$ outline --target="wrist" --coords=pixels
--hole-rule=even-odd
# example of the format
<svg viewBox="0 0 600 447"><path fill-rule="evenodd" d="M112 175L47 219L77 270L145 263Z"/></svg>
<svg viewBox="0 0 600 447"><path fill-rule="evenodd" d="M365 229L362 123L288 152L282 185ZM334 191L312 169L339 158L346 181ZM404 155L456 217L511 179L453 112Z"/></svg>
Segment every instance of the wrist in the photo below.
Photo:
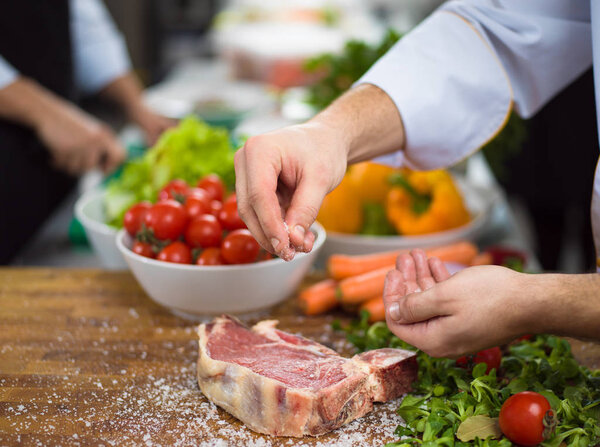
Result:
<svg viewBox="0 0 600 447"><path fill-rule="evenodd" d="M130 71L115 79L102 90L101 95L118 104L130 120L139 123L147 111L147 109L143 101L143 92L142 87L137 78Z"/></svg>
<svg viewBox="0 0 600 447"><path fill-rule="evenodd" d="M516 312L515 325L514 329L518 332L513 335L518 336L529 334L538 334L546 332L547 322L545 316L547 310L547 298L543 292L545 288L544 284L547 280L544 275L540 275L523 273L515 273L517 276L516 287L510 291L511 296L509 302Z"/></svg>
<svg viewBox="0 0 600 447"><path fill-rule="evenodd" d="M391 98L380 88L369 84L365 84L354 88L344 94L312 120L323 123L336 130L338 140L344 142L348 163L354 163L367 160L402 149L405 143L404 128L399 112Z"/></svg>
<svg viewBox="0 0 600 447"><path fill-rule="evenodd" d="M37 131L42 126L46 116L52 116L52 112L55 103L58 99L49 91L45 89L36 82L24 77L19 77L18 79L0 91L0 116L23 125L31 128Z"/></svg>
<svg viewBox="0 0 600 447"><path fill-rule="evenodd" d="M310 131L317 134L318 141L321 141L328 145L328 150L336 150L336 155L337 159L342 159L346 165L352 145L352 141L355 137L352 130L346 128L344 121L344 117L334 113L320 113L308 122L304 124Z"/></svg>
<svg viewBox="0 0 600 447"><path fill-rule="evenodd" d="M560 335L569 335L578 329L570 326L574 315L578 316L582 323L589 312L583 310L581 300L587 301L585 294L585 288L579 284L587 275L548 274L525 274L521 290L528 292L520 298L526 300L523 325L524 328L531 328L530 333L538 334L542 333Z"/></svg>

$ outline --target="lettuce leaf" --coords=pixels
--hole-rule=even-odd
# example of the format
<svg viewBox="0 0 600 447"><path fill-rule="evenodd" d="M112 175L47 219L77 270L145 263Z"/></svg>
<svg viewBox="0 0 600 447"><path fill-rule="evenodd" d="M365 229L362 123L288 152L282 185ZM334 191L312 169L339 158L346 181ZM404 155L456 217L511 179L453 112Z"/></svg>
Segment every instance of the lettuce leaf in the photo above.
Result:
<svg viewBox="0 0 600 447"><path fill-rule="evenodd" d="M233 188L235 181L233 162L235 150L228 132L225 128L212 127L193 115L182 120L178 126L165 132L156 144L140 158L129 161L124 167L121 176L110 181L107 185L104 204L108 224L121 228L123 215L130 206L142 200L156 201L160 189L172 179L179 178L193 186L201 177L211 173L217 173L229 188Z"/></svg>

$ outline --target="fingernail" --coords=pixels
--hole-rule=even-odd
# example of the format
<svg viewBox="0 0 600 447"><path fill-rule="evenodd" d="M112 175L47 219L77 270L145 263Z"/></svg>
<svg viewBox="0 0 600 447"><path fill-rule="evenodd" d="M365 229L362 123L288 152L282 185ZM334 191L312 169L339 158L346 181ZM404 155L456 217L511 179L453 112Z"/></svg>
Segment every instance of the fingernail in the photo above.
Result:
<svg viewBox="0 0 600 447"><path fill-rule="evenodd" d="M305 235L305 229L300 225L296 225L294 229L296 234L299 239L303 239Z"/></svg>
<svg viewBox="0 0 600 447"><path fill-rule="evenodd" d="M400 312L400 308L399 303L395 302L389 305L388 312L390 316L393 320L399 320L401 317Z"/></svg>
<svg viewBox="0 0 600 447"><path fill-rule="evenodd" d="M274 250L277 251L277 247L279 246L280 242L277 238L272 238L270 241Z"/></svg>
<svg viewBox="0 0 600 447"><path fill-rule="evenodd" d="M311 238L312 233L307 233L304 239L303 244L304 249L308 251L308 250L312 248L313 240L312 236Z"/></svg>

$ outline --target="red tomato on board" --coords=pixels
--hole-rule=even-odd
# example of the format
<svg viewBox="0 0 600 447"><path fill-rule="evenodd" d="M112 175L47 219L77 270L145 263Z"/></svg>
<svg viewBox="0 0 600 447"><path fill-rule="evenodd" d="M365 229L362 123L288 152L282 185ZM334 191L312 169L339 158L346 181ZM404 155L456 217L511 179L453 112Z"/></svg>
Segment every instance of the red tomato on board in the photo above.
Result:
<svg viewBox="0 0 600 447"><path fill-rule="evenodd" d="M132 251L137 254L146 257L151 258L155 258L156 254L153 249L152 244L143 242L137 241L133 244L132 249Z"/></svg>
<svg viewBox="0 0 600 447"><path fill-rule="evenodd" d="M192 256L190 248L187 245L180 241L176 241L168 245L159 252L157 258L159 260L167 262L183 264L190 264L192 261Z"/></svg>
<svg viewBox="0 0 600 447"><path fill-rule="evenodd" d="M188 193L189 189L189 185L183 180L179 179L171 180L167 185L163 187L159 193L159 201L167 200L172 199L180 201L184 199Z"/></svg>
<svg viewBox="0 0 600 447"><path fill-rule="evenodd" d="M469 365L470 358L466 356L462 356L456 359L456 366L466 369L470 366Z"/></svg>
<svg viewBox="0 0 600 447"><path fill-rule="evenodd" d="M231 231L239 229L247 228L245 224L239 215L237 208L237 202L227 202L229 203L224 203L222 208L219 213L218 217L220 222L224 229Z"/></svg>
<svg viewBox="0 0 600 447"><path fill-rule="evenodd" d="M200 247L204 248L220 246L222 237L222 227L216 218L210 214L205 214L198 217L191 222L185 232L185 241L192 247Z"/></svg>
<svg viewBox="0 0 600 447"><path fill-rule="evenodd" d="M474 355L462 356L456 359L456 366L462 368L467 369L471 367L474 362L476 364L481 363L487 363L486 375L490 372L492 368L499 369L501 363L502 355L501 351L499 347L495 347L489 349L483 350Z"/></svg>
<svg viewBox="0 0 600 447"><path fill-rule="evenodd" d="M124 216L124 226L127 232L133 237L140 231L142 223L144 222L144 218L147 212L151 209L152 205L150 202L144 201L133 205L130 209L128 209Z"/></svg>
<svg viewBox="0 0 600 447"><path fill-rule="evenodd" d="M218 175L214 174L209 174L201 179L197 184L197 187L206 190L209 196L213 200L217 200L222 201L225 193L225 188L224 184Z"/></svg>
<svg viewBox="0 0 600 447"><path fill-rule="evenodd" d="M486 349L478 352L474 357L474 361L476 364L483 363L487 364L486 374L488 374L492 369L496 369L497 372L501 363L502 355L501 351L499 347L494 347L492 348Z"/></svg>
<svg viewBox="0 0 600 447"><path fill-rule="evenodd" d="M550 436L556 424L554 413L547 399L542 395L538 393L530 391L525 391L516 394L508 398L504 403L501 408L499 416L499 424L502 431L506 437L514 443L524 446L533 446L542 442Z"/></svg>
<svg viewBox="0 0 600 447"><path fill-rule="evenodd" d="M258 243L247 229L239 229L231 232L224 238L221 244L221 253L226 262L230 264L239 264L250 263L255 261L259 252L260 248Z"/></svg>
<svg viewBox="0 0 600 447"><path fill-rule="evenodd" d="M207 266L212 265L222 265L226 263L222 257L220 248L216 247L209 247L202 251L202 252L196 261L196 265L203 265Z"/></svg>
<svg viewBox="0 0 600 447"><path fill-rule="evenodd" d="M532 339L533 337L533 335L531 334L527 334L517 338L516 341L528 341Z"/></svg>
<svg viewBox="0 0 600 447"><path fill-rule="evenodd" d="M153 205L144 217L144 225L153 231L155 237L161 240L175 240L182 234L185 229L188 222L188 217L184 208L180 203L174 200L166 200Z"/></svg>

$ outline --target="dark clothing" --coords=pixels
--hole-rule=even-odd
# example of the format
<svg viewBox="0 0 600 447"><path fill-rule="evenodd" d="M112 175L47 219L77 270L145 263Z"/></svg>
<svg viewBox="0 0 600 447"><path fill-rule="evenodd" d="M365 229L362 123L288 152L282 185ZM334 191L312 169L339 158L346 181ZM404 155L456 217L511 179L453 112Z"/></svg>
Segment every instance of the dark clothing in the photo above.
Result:
<svg viewBox="0 0 600 447"><path fill-rule="evenodd" d="M553 99L528 122L528 137L520 154L508 163L509 176L503 185L509 193L520 198L526 203L533 220L536 251L544 269L557 270L562 247L566 238L579 246L582 256L580 262L587 271L595 271L595 257L590 218L591 188L599 152L592 68Z"/></svg>
<svg viewBox="0 0 600 447"><path fill-rule="evenodd" d="M35 232L58 204L75 185L74 178L53 168L48 152L31 130L22 126L0 119L0 206L0 264L7 264L17 252ZM36 81L47 89L68 100L75 100L74 76L71 46L69 0L42 1L38 0L19 0L4 2L0 16L0 54L23 75Z"/></svg>

